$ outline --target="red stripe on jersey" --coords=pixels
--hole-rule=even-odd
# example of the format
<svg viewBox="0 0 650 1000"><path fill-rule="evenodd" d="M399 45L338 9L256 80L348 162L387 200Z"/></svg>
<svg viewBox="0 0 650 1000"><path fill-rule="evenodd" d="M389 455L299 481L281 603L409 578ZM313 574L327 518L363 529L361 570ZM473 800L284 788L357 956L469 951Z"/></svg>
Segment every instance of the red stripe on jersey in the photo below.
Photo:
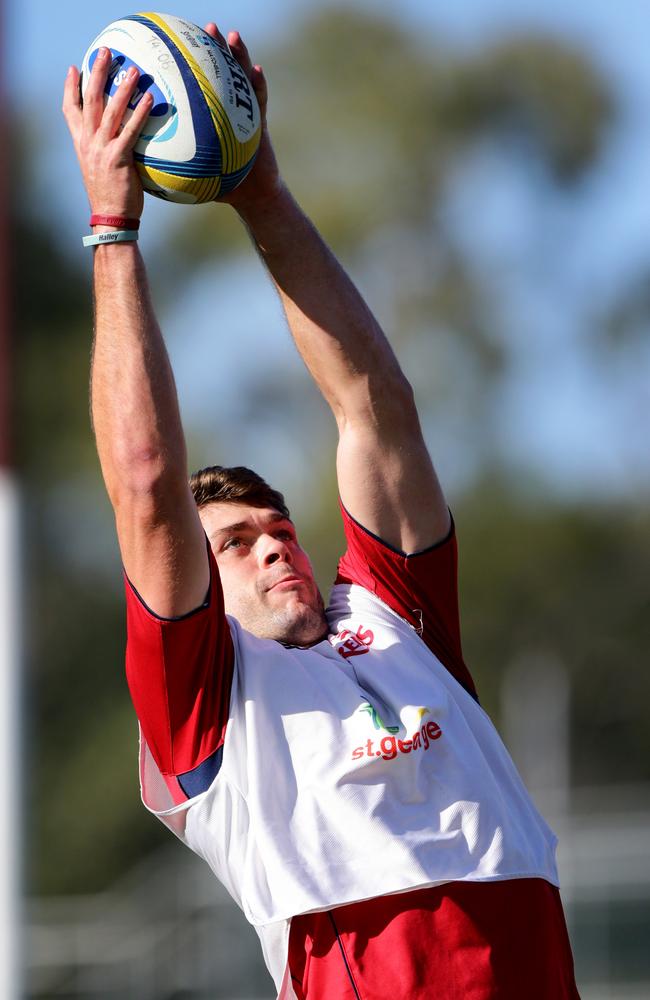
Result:
<svg viewBox="0 0 650 1000"><path fill-rule="evenodd" d="M358 524L341 504L341 509L348 549L339 562L337 583L353 583L361 586L377 596L417 630L427 645L446 668L472 696L476 697L475 686L462 654L457 589L457 549L453 521L448 538L421 552L409 555L397 551Z"/></svg>
<svg viewBox="0 0 650 1000"><path fill-rule="evenodd" d="M164 776L182 775L198 766L222 745L227 725L234 664L234 652L231 634L225 615L222 587L213 554L208 546L210 566L210 588L205 604L191 613L175 619L162 619L147 607L126 577L127 633L126 669L130 692L143 734L158 768ZM174 797L181 796L186 799L176 781L173 787Z"/></svg>
<svg viewBox="0 0 650 1000"><path fill-rule="evenodd" d="M292 919L288 962L298 1000L355 1000L355 996L368 1000L487 1000L578 1000L570 945L558 890L543 879L527 878L484 883L458 882L382 897L337 908L328 912L301 915Z"/></svg>

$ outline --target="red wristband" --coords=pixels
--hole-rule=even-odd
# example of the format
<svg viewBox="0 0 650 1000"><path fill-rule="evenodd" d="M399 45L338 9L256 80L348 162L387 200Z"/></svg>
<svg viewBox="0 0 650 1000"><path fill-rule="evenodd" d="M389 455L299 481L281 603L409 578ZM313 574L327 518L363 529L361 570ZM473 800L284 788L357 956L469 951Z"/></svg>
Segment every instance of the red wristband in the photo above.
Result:
<svg viewBox="0 0 650 1000"><path fill-rule="evenodd" d="M120 216L92 214L90 218L90 227L100 225L116 227L125 230L138 230L140 225L140 219L132 219Z"/></svg>

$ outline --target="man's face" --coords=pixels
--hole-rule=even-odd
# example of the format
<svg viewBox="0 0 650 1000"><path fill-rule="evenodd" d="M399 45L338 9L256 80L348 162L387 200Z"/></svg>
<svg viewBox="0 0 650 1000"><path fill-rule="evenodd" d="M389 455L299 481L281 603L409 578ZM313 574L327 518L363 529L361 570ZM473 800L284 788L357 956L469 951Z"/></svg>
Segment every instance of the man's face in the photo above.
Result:
<svg viewBox="0 0 650 1000"><path fill-rule="evenodd" d="M275 639L291 645L309 646L327 636L327 626L322 598L317 588L309 558L298 543L293 523L273 508L261 508L235 503L210 503L199 509L199 515L217 562L223 587L226 612L235 617L243 627L259 637Z"/></svg>

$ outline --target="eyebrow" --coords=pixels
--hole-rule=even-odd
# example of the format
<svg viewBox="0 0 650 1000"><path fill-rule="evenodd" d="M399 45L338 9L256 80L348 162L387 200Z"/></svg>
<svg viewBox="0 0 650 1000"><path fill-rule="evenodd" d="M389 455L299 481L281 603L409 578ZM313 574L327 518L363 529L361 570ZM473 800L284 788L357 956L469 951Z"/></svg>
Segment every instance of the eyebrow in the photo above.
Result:
<svg viewBox="0 0 650 1000"><path fill-rule="evenodd" d="M244 520L224 527L215 529L214 534L215 535L227 534L253 528L252 521ZM268 518L269 523L276 523L281 521L285 521L291 524L293 523L281 513L277 512Z"/></svg>

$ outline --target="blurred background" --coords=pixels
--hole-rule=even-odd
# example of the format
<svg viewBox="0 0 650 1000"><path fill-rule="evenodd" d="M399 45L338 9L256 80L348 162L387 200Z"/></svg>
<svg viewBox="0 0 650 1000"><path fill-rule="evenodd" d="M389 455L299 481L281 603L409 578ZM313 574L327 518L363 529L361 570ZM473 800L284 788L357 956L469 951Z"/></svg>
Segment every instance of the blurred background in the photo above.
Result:
<svg viewBox="0 0 650 1000"><path fill-rule="evenodd" d="M529 3L525 0L327 2L242 0L219 8L198 0L172 9L191 20L239 29L271 81L270 124L285 177L377 312L414 386L428 442L458 524L463 645L484 706L498 725L538 804L558 833L564 897L583 1000L626 1000L650 996L650 707L648 561L650 554L650 337L650 62L647 57L650 9L644 0ZM13 433L20 501L23 726L10 769L24 791L22 991L24 997L156 1000L273 997L256 937L208 872L142 808L138 796L136 726L123 675L124 627L119 557L88 421L87 385L91 337L90 254L80 247L89 212L60 108L64 74L105 24L128 11L121 5L7 0L4 13L4 77L9 106L9 206L13 324ZM324 592L330 586L341 545L333 464L334 424L291 346L277 301L244 235L227 207L177 207L148 199L141 242L175 370L193 466L247 463L284 490Z"/></svg>

